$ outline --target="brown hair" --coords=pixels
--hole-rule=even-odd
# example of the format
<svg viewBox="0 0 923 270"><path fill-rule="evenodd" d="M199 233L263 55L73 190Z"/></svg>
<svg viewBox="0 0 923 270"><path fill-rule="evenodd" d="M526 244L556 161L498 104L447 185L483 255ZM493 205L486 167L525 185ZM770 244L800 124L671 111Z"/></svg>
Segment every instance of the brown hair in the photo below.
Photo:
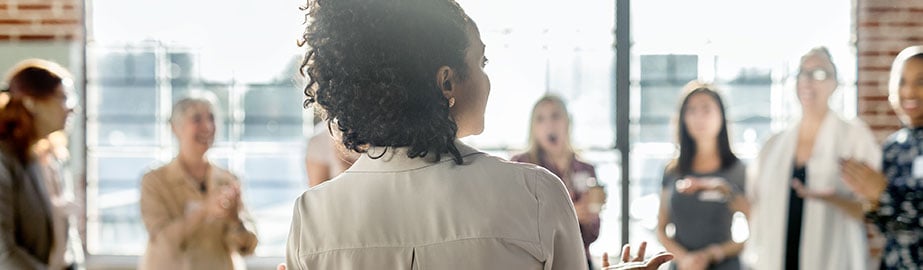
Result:
<svg viewBox="0 0 923 270"><path fill-rule="evenodd" d="M22 163L27 160L30 147L40 139L35 128L34 118L27 109L23 101L24 96L40 100L45 100L55 95L55 91L69 75L60 65L46 60L34 59L29 59L17 63L8 73L4 81L6 85L2 91L7 102L0 105L0 139L6 151L11 151Z"/></svg>
<svg viewBox="0 0 923 270"><path fill-rule="evenodd" d="M693 173L692 167L695 156L698 150L695 141L689 133L688 128L684 120L688 103L692 96L702 94L711 97L717 105L721 114L722 122L720 131L716 138L717 142L716 144L721 160L721 169L724 170L736 164L739 160L731 149L725 107L722 98L712 85L695 80L686 84L683 89L684 95L679 106L679 111L676 118L677 130L677 138L679 146L679 154L667 167L669 171L678 174L686 174Z"/></svg>

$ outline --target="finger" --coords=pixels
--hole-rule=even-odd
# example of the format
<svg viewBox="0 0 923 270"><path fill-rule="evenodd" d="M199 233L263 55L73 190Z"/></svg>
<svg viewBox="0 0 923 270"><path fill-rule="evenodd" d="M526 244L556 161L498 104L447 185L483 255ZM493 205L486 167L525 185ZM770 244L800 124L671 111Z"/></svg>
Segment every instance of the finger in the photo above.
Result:
<svg viewBox="0 0 923 270"><path fill-rule="evenodd" d="M858 163L850 161L850 162L845 163L843 166L843 170L849 175L855 178L860 178L857 176L860 176L863 171Z"/></svg>
<svg viewBox="0 0 923 270"><path fill-rule="evenodd" d="M277 267L276 269L279 270L286 270L286 264L284 263L280 263Z"/></svg>
<svg viewBox="0 0 923 270"><path fill-rule="evenodd" d="M648 261L646 265L646 269L655 270L653 269L658 269L661 265L674 259L674 255L673 255L669 253L662 253L655 256Z"/></svg>
<svg viewBox="0 0 923 270"><path fill-rule="evenodd" d="M625 244L622 249L621 263L622 262L626 262L630 261L630 244Z"/></svg>
<svg viewBox="0 0 923 270"><path fill-rule="evenodd" d="M644 255L646 251L647 243L646 241L643 241L639 246L637 255L634 260L636 262L640 262L644 260Z"/></svg>
<svg viewBox="0 0 923 270"><path fill-rule="evenodd" d="M601 262L602 268L610 267L608 266L610 265L609 260L608 253L606 252L605 251L602 255L602 264Z"/></svg>
<svg viewBox="0 0 923 270"><path fill-rule="evenodd" d="M797 195L802 198L808 197L809 193L804 187L802 183L799 179L793 179L791 184L792 188L796 191Z"/></svg>

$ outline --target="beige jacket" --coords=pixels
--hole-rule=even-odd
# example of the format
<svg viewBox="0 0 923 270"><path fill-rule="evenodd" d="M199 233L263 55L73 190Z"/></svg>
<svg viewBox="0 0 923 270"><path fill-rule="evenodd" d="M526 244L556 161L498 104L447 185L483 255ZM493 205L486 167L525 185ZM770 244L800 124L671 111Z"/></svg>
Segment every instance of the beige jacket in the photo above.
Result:
<svg viewBox="0 0 923 270"><path fill-rule="evenodd" d="M189 222L184 216L193 209L200 207L206 197L199 189L192 179L181 167L178 161L174 160L170 163L145 174L141 182L141 214L149 235L147 249L140 263L139 269L157 270L162 269L174 270L197 269L245 269L241 255L250 255L258 244L252 220L243 205L239 214L242 224L236 224L223 220L206 220L187 236L183 236L182 232ZM218 187L238 182L237 178L229 172L212 164L207 181L207 192L219 192ZM247 239L247 243L243 245L236 244L235 238Z"/></svg>
<svg viewBox="0 0 923 270"><path fill-rule="evenodd" d="M450 156L442 155L442 161L435 163L419 158L409 159L403 149L389 150L381 159L371 159L365 154L349 169L341 175L306 192L297 200L287 247L286 261L289 269L494 269L588 269L580 233L572 203L562 182L548 171L535 165L507 161L478 151L460 142L456 143L464 159L464 165L456 165Z"/></svg>

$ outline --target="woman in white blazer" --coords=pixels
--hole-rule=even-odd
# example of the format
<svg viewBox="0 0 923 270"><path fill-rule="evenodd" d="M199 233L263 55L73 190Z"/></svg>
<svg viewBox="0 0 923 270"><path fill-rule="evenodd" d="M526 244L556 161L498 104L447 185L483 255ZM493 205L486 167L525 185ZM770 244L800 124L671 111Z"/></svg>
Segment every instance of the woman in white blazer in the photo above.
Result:
<svg viewBox="0 0 923 270"><path fill-rule="evenodd" d="M802 57L797 78L797 95L801 104L802 114L800 121L788 129L771 137L763 146L751 170L746 191L751 202L751 232L745 257L754 269L866 269L868 265L868 251L860 201L841 181L840 160L854 158L876 167L880 164L881 152L869 128L859 121L846 121L830 110L828 100L837 87L837 73L827 49L819 46Z"/></svg>
<svg viewBox="0 0 923 270"><path fill-rule="evenodd" d="M306 9L311 19L304 34L308 50L304 63L309 82L305 89L306 105L319 106L339 141L348 149L364 154L344 173L305 192L296 202L286 255L287 269L587 269L580 232L573 206L563 183L547 170L534 165L511 162L484 153L457 140L462 137L482 133L490 82L483 68L487 62L477 26L454 1L410 0L377 1L359 0L308 1Z"/></svg>

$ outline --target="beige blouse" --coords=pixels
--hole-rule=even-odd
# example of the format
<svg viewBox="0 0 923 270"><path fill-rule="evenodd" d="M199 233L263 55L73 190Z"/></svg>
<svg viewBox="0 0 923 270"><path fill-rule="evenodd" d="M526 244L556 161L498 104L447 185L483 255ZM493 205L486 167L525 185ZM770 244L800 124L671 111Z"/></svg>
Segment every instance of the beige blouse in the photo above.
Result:
<svg viewBox="0 0 923 270"><path fill-rule="evenodd" d="M145 174L141 182L141 214L149 235L146 252L140 262L139 269L149 269L156 270L163 269L174 270L197 269L246 269L241 256L252 254L257 244L257 240L252 219L241 203L239 216L242 223L231 222L227 220L205 220L187 236L182 235L189 221L185 216L195 209L201 207L206 197L188 174L182 168L177 160ZM207 192L220 192L219 187L239 182L232 173L211 164L206 184ZM238 239L244 239L245 244L240 245Z"/></svg>
<svg viewBox="0 0 923 270"><path fill-rule="evenodd" d="M485 154L456 141L465 163L457 166L451 156L442 155L442 161L434 163L421 158L408 158L403 149L390 150L381 159L371 159L365 154L349 169L339 176L304 193L296 203L287 247L286 260L289 269L518 269L588 269L573 205L562 182L548 171L535 165L512 162Z"/></svg>

